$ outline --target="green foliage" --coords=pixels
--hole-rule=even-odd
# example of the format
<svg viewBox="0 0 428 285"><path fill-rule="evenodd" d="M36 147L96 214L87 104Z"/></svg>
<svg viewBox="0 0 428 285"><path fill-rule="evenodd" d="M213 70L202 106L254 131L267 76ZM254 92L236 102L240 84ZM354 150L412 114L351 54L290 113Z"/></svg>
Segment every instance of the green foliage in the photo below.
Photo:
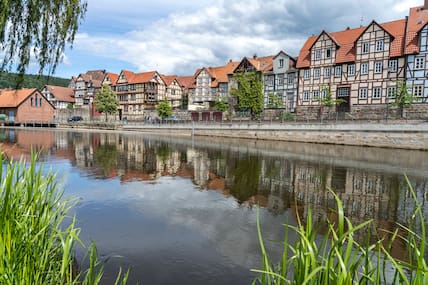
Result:
<svg viewBox="0 0 428 285"><path fill-rule="evenodd" d="M103 113L106 115L106 122L107 120L107 115L110 114L111 115L116 113L118 109L119 105L119 102L117 96L108 85L103 85L101 89L100 89L95 97L95 105L98 112Z"/></svg>
<svg viewBox="0 0 428 285"><path fill-rule="evenodd" d="M267 105L268 108L280 108L284 107L284 105L281 99L277 94L273 93L269 93L268 96L269 103Z"/></svg>
<svg viewBox="0 0 428 285"><path fill-rule="evenodd" d="M228 103L220 100L216 101L215 104L214 109L218 111L224 112L228 110Z"/></svg>
<svg viewBox="0 0 428 285"><path fill-rule="evenodd" d="M315 98L314 101L319 102L321 107L325 106L327 107L331 107L337 105L339 105L345 102L345 100L341 99L337 99L333 98L330 86L326 85L324 85L323 84L322 89L325 93L325 96L320 96L319 98Z"/></svg>
<svg viewBox="0 0 428 285"><path fill-rule="evenodd" d="M1 70L8 68L16 67L19 74L24 74L32 58L38 63L40 75L48 68L48 74L54 74L57 65L62 59L65 45L73 42L79 23L83 19L86 12L87 4L85 0L53 0L49 1L41 0L16 0L12 1L0 1L0 44L2 47L3 61Z"/></svg>
<svg viewBox="0 0 428 285"><path fill-rule="evenodd" d="M21 75L13 73L1 72L0 75L0 88L15 88L19 85L20 87L27 88L35 88L42 89L46 84L57 86L67 87L70 83L70 79L61 78L57 77L37 75Z"/></svg>
<svg viewBox="0 0 428 285"><path fill-rule="evenodd" d="M251 114L251 118L255 119L259 117L263 111L263 86L262 73L257 71L258 72L242 72L236 73L232 76L237 80L238 88L231 89L231 95L236 97L238 100L238 104L239 108L249 110Z"/></svg>
<svg viewBox="0 0 428 285"><path fill-rule="evenodd" d="M262 270L253 270L261 275L254 280L253 284L312 284L316 285L341 284L371 284L375 285L386 284L406 284L411 285L428 284L428 267L426 261L426 232L424 215L422 209L423 202L419 201L408 179L409 190L417 206L407 227L401 224L393 233L387 230L379 230L374 236L378 233L379 239L371 240L372 219L355 226L344 214L344 209L340 198L331 190L330 194L335 201L337 209L327 221L327 224L319 225L315 224L311 208L308 209L305 224L298 215L297 226L286 225L282 257L278 265L274 265L267 254L261 232L259 217L257 217L257 224L259 240L262 253ZM390 253L394 242L407 246L409 255L406 261L392 257ZM367 237L364 241L359 242L355 238L360 232ZM291 230L297 238L293 244L289 239ZM387 243L382 237L381 232L389 234L390 239ZM326 233L321 235L320 230L328 229Z"/></svg>
<svg viewBox="0 0 428 285"><path fill-rule="evenodd" d="M67 109L69 109L69 110L73 109L73 103L68 103L67 105Z"/></svg>
<svg viewBox="0 0 428 285"><path fill-rule="evenodd" d="M173 112L172 113L172 108L171 106L167 100L163 100L162 102L161 100L156 108L159 117L160 117L163 119L167 117L172 116Z"/></svg>
<svg viewBox="0 0 428 285"><path fill-rule="evenodd" d="M117 146L114 144L103 144L105 145L100 145L96 150L94 154L94 159L96 164L102 168L104 177L109 177L111 172L111 170L113 170L117 163L117 159L118 155Z"/></svg>
<svg viewBox="0 0 428 285"><path fill-rule="evenodd" d="M33 154L31 162L27 165L24 161L3 163L2 155L0 150L0 271L0 284L12 285L19 284L88 284L93 285L98 284L102 275L102 268L96 267L100 263L96 256L96 249L93 243L90 248L90 265L86 272L75 272L74 246L78 243L82 244L79 238L80 229L76 228L76 219L68 217L70 209L74 206L75 202L62 199L62 194L58 189L55 176L49 172L45 177L42 167L36 165L37 156ZM117 284L125 284L129 273L123 274L119 273Z"/></svg>
<svg viewBox="0 0 428 285"><path fill-rule="evenodd" d="M281 112L280 116L280 120L282 121L287 120L292 121L290 120L295 120L296 116L295 114L287 112Z"/></svg>
<svg viewBox="0 0 428 285"><path fill-rule="evenodd" d="M396 82L397 84L397 89L394 100L390 103L391 105L399 108L401 118L405 117L404 116L404 108L412 105L416 102L420 100L421 98L415 96L410 92L408 91L408 87L405 80L400 80Z"/></svg>

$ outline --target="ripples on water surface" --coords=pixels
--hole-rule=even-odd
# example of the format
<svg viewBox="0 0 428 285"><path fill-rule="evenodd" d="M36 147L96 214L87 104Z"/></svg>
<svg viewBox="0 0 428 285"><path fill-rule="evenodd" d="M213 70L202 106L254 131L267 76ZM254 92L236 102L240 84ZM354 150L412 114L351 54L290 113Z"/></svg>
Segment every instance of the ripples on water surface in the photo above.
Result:
<svg viewBox="0 0 428 285"><path fill-rule="evenodd" d="M250 284L254 276L249 270L261 266L256 224L256 204L261 206L260 214L263 235L271 252L278 255L281 245L273 241L283 240L283 223L295 223L297 214L304 216L310 204L313 208L316 220L323 221L331 212L328 207L334 207L334 201L325 188L333 188L343 200L346 214L355 224L374 218L374 227L392 230L397 222L406 224L415 206L407 190L403 174L408 174L427 213L428 208L425 204L428 192L428 152L309 144L195 138L189 139L129 134L23 130L0 130L2 148L10 158L29 157L31 147L44 150L41 159L46 168L56 171L67 197L78 197L79 202L74 211L78 219L84 241L96 240L100 255L113 256L107 264L104 284L112 284L119 266L131 267L130 284ZM403 255L405 249L400 245L395 245L394 255Z"/></svg>

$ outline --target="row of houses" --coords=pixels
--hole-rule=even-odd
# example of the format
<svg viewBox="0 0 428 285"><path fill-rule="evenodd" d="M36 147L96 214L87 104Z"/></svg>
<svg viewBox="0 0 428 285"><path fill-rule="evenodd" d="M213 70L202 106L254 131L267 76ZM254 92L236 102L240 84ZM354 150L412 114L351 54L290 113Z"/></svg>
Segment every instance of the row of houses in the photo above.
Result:
<svg viewBox="0 0 428 285"><path fill-rule="evenodd" d="M161 100L168 100L173 108L191 111L199 111L212 110L217 101L229 102L229 108L237 107L236 98L231 97L231 90L238 87L235 75L243 72L256 71L263 74L264 108L294 113L301 119L316 119L332 111L346 115L351 118L380 119L398 112L398 108L392 108L390 103L396 101L396 96L403 87L415 97L414 104L408 110L408 118L427 118L428 111L428 0L422 6L411 8L406 18L384 23L379 23L373 20L369 25L335 32L324 31L307 39L296 58L283 51L273 55L244 57L239 61L230 60L223 66L198 68L192 76L163 75L157 71L135 73L124 69L118 74L102 70L91 70L72 78L69 88L46 86L40 91L46 99L57 109L69 108L71 104L77 109L87 108L91 116L98 116L93 103L98 90L106 83L116 92L120 105L118 114L120 119L141 120L153 112ZM320 113L321 99L329 94L335 99L340 99L341 103L333 108L326 108ZM273 98L281 104L273 104Z"/></svg>
<svg viewBox="0 0 428 285"><path fill-rule="evenodd" d="M406 18L379 24L374 20L368 25L335 32L324 31L307 39L296 58L281 50L276 55L244 57L239 61L229 61L224 66L199 68L192 76L165 76L155 71L139 73L123 70L119 74L109 73L104 70L92 71L80 75L72 80L70 87L74 89L76 105L89 105L98 88L105 84L109 84L117 94L120 102L120 116L138 119L154 108L160 100L168 100L174 108L184 108L190 111L212 109L216 101L224 101L231 102L231 89L238 87L234 76L237 72L258 71L263 72L264 98L264 108L269 109L279 107L287 112L294 112L299 118L314 119L319 116L320 99L330 93L332 97L341 101L334 111L347 114L353 118L384 118L386 112L393 112L391 105L403 85L416 99L408 115L416 118L427 116L428 88L428 67L426 63L428 59L428 0L422 6L411 8ZM271 102L273 93L282 104L275 106Z"/></svg>

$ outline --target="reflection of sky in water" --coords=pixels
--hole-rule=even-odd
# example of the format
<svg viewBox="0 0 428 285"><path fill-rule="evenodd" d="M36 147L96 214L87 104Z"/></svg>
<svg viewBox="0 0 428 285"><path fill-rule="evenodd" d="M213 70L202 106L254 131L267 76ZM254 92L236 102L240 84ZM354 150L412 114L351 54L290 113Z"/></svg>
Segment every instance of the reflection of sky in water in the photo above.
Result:
<svg viewBox="0 0 428 285"><path fill-rule="evenodd" d="M82 230L81 237L86 242L96 240L101 255L120 255L125 258L109 260L111 267L117 262L123 262L125 267L132 266L131 283L138 280L155 284L171 284L172 280L178 282L174 284L249 284L253 275L249 270L253 268L260 268L261 261L257 236L256 218L257 210L244 205L239 205L233 197L225 197L221 192L200 190L191 181L182 178L162 177L154 183L140 182L120 183L119 179L100 180L88 177L64 161L55 161L53 167L64 186L66 197L79 197L79 202L75 210ZM261 210L260 214L264 239L269 240L281 240L283 236L283 224L286 219L284 215L274 216L265 210ZM161 268L168 268L167 273L160 273ZM118 268L110 268L115 273Z"/></svg>

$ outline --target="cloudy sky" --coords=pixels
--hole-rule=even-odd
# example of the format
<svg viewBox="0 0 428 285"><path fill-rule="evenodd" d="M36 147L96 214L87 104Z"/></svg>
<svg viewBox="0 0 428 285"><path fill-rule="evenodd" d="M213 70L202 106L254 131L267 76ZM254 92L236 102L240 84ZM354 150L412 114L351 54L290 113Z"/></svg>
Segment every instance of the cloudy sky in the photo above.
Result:
<svg viewBox="0 0 428 285"><path fill-rule="evenodd" d="M424 0L243 0L159 0L155 1L141 0L88 0L88 12L76 38L72 49L67 49L64 61L57 69L56 76L69 78L74 75L94 69L105 69L118 74L123 68L137 72L156 70L164 74L192 75L196 69L205 66L222 66L230 59L238 61L244 57L256 54L260 56L274 54L282 50L295 57L308 36L319 33L324 29L331 32L368 24L374 19L379 22L384 22L404 18L408 13L409 7L422 5Z"/></svg>

